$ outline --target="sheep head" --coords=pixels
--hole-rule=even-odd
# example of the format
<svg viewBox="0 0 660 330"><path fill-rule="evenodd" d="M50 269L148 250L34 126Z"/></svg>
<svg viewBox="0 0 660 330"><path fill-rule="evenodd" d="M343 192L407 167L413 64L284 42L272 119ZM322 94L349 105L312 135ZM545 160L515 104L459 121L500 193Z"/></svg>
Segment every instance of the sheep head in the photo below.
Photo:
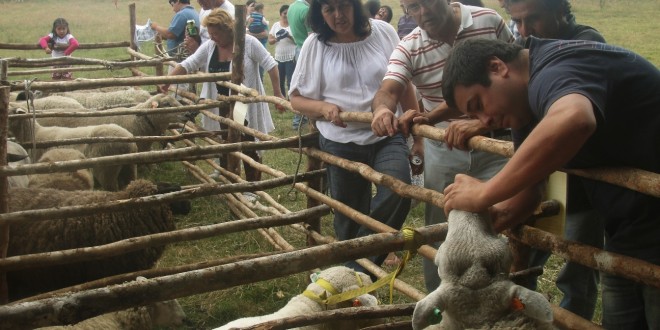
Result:
<svg viewBox="0 0 660 330"><path fill-rule="evenodd" d="M417 303L413 316L413 329L422 329L431 324L438 311L442 311L442 320L441 327L445 329L490 328L504 319L530 323L532 328L536 328L551 324L552 314L549 302L540 294L516 285L507 278L512 261L511 253L505 239L497 235L493 230L490 218L485 214L481 214L452 210L448 218L448 232L447 237L438 250L435 260L441 280L439 287Z"/></svg>
<svg viewBox="0 0 660 330"><path fill-rule="evenodd" d="M308 285L306 292L322 299L328 298L334 295L361 288L372 284L370 277L362 272L357 272L350 268L343 266L335 266L311 275L312 283ZM348 307L353 304L359 306L376 306L378 302L375 296L368 294L363 294L348 302L340 304L345 306L340 307Z"/></svg>
<svg viewBox="0 0 660 330"><path fill-rule="evenodd" d="M18 142L31 141L32 139L32 121L27 118L10 118L8 124L8 129L14 136ZM8 115L21 114L26 114L29 112L21 107L11 103L9 104ZM38 125L35 121L35 126Z"/></svg>

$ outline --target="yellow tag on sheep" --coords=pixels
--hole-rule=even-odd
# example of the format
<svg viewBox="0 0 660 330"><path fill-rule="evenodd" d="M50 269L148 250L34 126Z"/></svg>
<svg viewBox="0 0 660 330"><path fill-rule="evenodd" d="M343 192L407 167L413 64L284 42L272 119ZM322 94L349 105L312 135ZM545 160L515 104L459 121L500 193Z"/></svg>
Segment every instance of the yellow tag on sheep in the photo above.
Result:
<svg viewBox="0 0 660 330"><path fill-rule="evenodd" d="M352 299L359 296L373 291L387 284L390 284L390 304L392 304L393 298L393 289L394 281L403 270L408 261L412 258L421 244L418 236L413 228L406 227L401 230L401 234L404 239L404 249L406 252L402 261L395 271L394 271L370 285L331 296L323 303L328 304L334 304Z"/></svg>

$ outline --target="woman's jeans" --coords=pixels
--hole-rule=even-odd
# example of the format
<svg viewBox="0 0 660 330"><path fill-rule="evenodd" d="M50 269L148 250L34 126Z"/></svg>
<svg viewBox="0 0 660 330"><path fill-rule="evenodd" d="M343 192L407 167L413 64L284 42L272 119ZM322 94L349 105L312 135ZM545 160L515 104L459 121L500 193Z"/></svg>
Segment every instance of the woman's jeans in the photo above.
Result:
<svg viewBox="0 0 660 330"><path fill-rule="evenodd" d="M337 166L328 164L327 168L328 184L331 197L397 230L401 229L410 208L410 199L402 197L385 186L376 185L376 195L372 193L372 183L364 178L358 173L349 171ZM333 155L353 161L364 163L379 172L393 177L407 184L411 183L409 159L408 161L409 150L403 135L399 134L385 139L371 145L359 145L352 143L340 143L329 140L320 135L319 139L320 149ZM338 240L346 240L364 236L374 233L372 230L360 225L350 218L335 210L334 223L335 234ZM369 257L377 265L381 265L388 254ZM358 271L370 274L354 261L346 265Z"/></svg>

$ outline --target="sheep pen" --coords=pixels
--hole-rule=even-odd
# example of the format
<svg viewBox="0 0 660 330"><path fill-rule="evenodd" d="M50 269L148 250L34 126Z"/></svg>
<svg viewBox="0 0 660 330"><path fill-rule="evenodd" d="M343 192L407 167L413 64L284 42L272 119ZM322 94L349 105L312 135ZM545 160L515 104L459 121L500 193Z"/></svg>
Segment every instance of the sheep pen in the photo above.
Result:
<svg viewBox="0 0 660 330"><path fill-rule="evenodd" d="M194 322L189 328L210 328L244 316L270 313L281 307L292 297L301 292L307 284L305 271L298 274L264 281L252 277L252 284L192 295L181 300L184 307ZM216 261L234 261L238 258L253 258L271 251L284 251L306 246L310 227L304 226L294 226L246 233L187 243L178 243L168 247L156 266L156 270ZM307 208L303 188L296 188L296 194L292 193L289 186L256 193L261 198L253 203L243 201L240 193L232 193L194 200L194 213L182 219L178 225L189 227L219 223L232 219L242 219L264 214L281 214ZM162 162L139 175L155 181L172 181L194 186L199 182L213 182L206 174L217 167L211 161ZM279 149L265 151L264 163L268 168L263 169L269 175L295 174L299 158L298 153ZM400 278L420 288L420 269L418 260L412 260L406 267ZM289 129L291 117L274 118L278 128L272 135L280 137L294 136L298 133ZM209 144L215 142L203 137L170 144L167 148ZM414 227L424 226L421 219L422 209L415 209L411 214L408 224ZM240 177L228 171L222 171L223 175L218 181L222 184L239 181ZM394 303L407 303L417 300L395 291ZM323 233L333 233L328 216L321 219ZM307 159L303 154L300 173L313 158ZM188 124L183 130L184 134L192 134L195 127ZM381 299L389 294L383 289L378 292ZM163 22L169 20L171 12L161 18ZM323 242L324 237L313 236L317 242ZM173 136L181 132L180 128L169 133ZM153 8L161 7L162 3L155 3ZM364 170L358 166L350 165L356 170ZM234 301L237 296L243 297L239 302ZM281 237L274 235L273 231L280 233ZM85 54L81 50L77 55Z"/></svg>

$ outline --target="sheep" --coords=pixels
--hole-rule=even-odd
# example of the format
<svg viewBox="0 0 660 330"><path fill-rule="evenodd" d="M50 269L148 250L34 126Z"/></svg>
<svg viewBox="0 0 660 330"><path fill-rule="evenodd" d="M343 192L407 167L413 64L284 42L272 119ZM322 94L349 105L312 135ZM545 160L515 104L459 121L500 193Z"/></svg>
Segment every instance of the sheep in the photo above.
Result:
<svg viewBox="0 0 660 330"><path fill-rule="evenodd" d="M26 150L19 144L11 141L7 141L7 165L11 167L15 167L19 165L30 164L31 160ZM18 176L12 176L8 177L8 181L9 187L28 187L28 176L24 175L20 175Z"/></svg>
<svg viewBox="0 0 660 330"><path fill-rule="evenodd" d="M154 110L152 114L138 115L117 115L109 117L53 117L39 118L38 121L42 126L51 126L74 127L114 123L126 129L135 136L156 136L160 135L166 130L170 123L181 121L178 113L164 113ZM146 101L132 108L116 108L113 110L130 109L143 109L182 106L174 97L164 94L159 94L150 98ZM141 142L137 143L138 151L142 152L151 150L151 142Z"/></svg>
<svg viewBox="0 0 660 330"><path fill-rule="evenodd" d="M79 169L71 172L60 172L45 174L34 174L29 176L29 180L28 187L35 188L52 188L71 191L76 190L93 190L93 180L92 175L88 169ZM68 148L54 148L45 152L38 161L38 163L46 163L71 160L82 160L86 158L80 151Z"/></svg>
<svg viewBox="0 0 660 330"><path fill-rule="evenodd" d="M317 297L329 297L333 295L333 289L337 292L344 292L372 284L370 277L361 272L357 272L345 266L332 267L312 276L314 282L308 285L306 291ZM283 307L279 310L271 314L259 316L243 318L232 321L214 330L228 330L228 329L245 327L273 320L316 312L318 312L328 309L347 307L351 307L351 302L346 302L331 306L324 305L308 297L303 293L294 297ZM359 329L357 321L338 321L331 324L309 326L298 328L311 330L316 329ZM361 306L375 306L379 303L374 296L369 294L363 294L357 298ZM326 282L321 283L319 279L321 279ZM328 283L332 288L327 288Z"/></svg>
<svg viewBox="0 0 660 330"><path fill-rule="evenodd" d="M185 313L177 300L167 300L169 301L158 302L145 306L137 307L121 311L104 314L85 320L74 325L64 326L54 326L39 328L41 330L74 330L97 329L147 330L156 327L178 327L182 326L186 317ZM136 281L139 282L146 281L145 277L138 277Z"/></svg>
<svg viewBox="0 0 660 330"><path fill-rule="evenodd" d="M91 126L84 126L72 128L64 127L45 127L36 122L32 123L28 118L15 118L9 121L9 129L19 141L23 142L32 140L30 127L34 124L35 142L90 137L133 137L133 135L125 129L115 124L110 124ZM93 176L102 189L115 191L137 178L137 166L133 164L121 165L93 166L92 171ZM67 146L81 152L88 158L92 158L104 156L120 155L137 152L137 147L135 143L109 142L111 143L93 143ZM9 108L9 114L27 113L22 108ZM44 150L37 150L35 158L39 158Z"/></svg>
<svg viewBox="0 0 660 330"><path fill-rule="evenodd" d="M34 108L34 110L62 109L68 109L71 111L75 109L79 111L83 111L84 107L81 103L74 99L68 97L56 95L53 95L40 98L35 98L29 106ZM26 107L26 102L24 96L19 95L15 102L10 102L10 107Z"/></svg>
<svg viewBox="0 0 660 330"><path fill-rule="evenodd" d="M184 214L190 211L190 201L183 201L151 206L125 208L120 211L41 221L27 221L11 225L7 256L13 256L101 245L128 238L170 231L175 229L173 213ZM164 251L165 246L157 246L91 261L13 271L6 273L10 300L17 300L33 295L63 288L110 276L152 268ZM95 191L66 191L54 189L32 188L12 188L9 192L9 211L12 212L98 203L142 197L164 192L157 185L145 180L137 180L130 183L126 189L117 192ZM173 187L167 187L166 191L172 191Z"/></svg>
<svg viewBox="0 0 660 330"><path fill-rule="evenodd" d="M98 92L82 91L58 93L58 95L71 98L77 101L85 108L91 109L96 108L102 108L132 103L138 103L143 102L152 97L148 91L140 89L127 89L125 90L103 92Z"/></svg>
<svg viewBox="0 0 660 330"><path fill-rule="evenodd" d="M490 218L486 215L456 210L451 210L448 219L448 231L447 238L438 250L435 259L441 281L440 286L416 304L413 316L413 329L552 329L552 313L550 305L546 298L539 293L529 290L510 281L508 275L512 260L512 256L505 238L500 237L494 232ZM437 325L428 327L437 311L441 311L441 322Z"/></svg>

